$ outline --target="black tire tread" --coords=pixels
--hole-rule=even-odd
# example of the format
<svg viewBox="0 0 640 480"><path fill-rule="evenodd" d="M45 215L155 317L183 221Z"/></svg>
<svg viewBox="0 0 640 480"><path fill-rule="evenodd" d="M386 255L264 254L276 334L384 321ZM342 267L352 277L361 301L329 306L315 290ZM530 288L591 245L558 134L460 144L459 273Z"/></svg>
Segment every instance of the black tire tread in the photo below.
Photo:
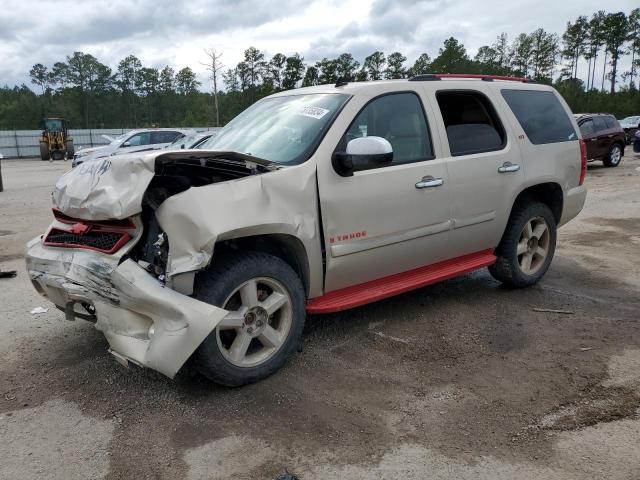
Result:
<svg viewBox="0 0 640 480"><path fill-rule="evenodd" d="M270 375L279 369L297 348L304 328L306 305L303 285L295 271L282 259L262 252L246 251L223 251L210 267L197 275L194 290L194 297L207 303L220 306L235 287L249 278L257 276L272 276L282 283L288 289L292 299L293 321L289 335L280 351L264 364L249 368L241 368L231 365L218 350L215 330L206 338L196 351L194 357L196 369L206 377L218 384L233 387L256 382ZM269 271L278 273L279 278L274 275L266 275Z"/></svg>
<svg viewBox="0 0 640 480"><path fill-rule="evenodd" d="M556 241L556 223L552 212L548 206L541 202L526 197L515 205L500 243L495 251L497 259L495 263L489 267L489 272L494 278L510 288L523 288L537 283L545 274L553 257ZM529 276L522 273L517 262L517 255L514 263L514 255L524 223L536 216L544 216L551 233L550 251L547 256L546 263L535 275Z"/></svg>
<svg viewBox="0 0 640 480"><path fill-rule="evenodd" d="M621 153L623 152L624 148L621 144L616 142L611 145L606 155L603 159L603 164L607 167L615 167L619 166L622 160L622 159L615 164L611 162L610 158L612 147L617 146L621 149Z"/></svg>

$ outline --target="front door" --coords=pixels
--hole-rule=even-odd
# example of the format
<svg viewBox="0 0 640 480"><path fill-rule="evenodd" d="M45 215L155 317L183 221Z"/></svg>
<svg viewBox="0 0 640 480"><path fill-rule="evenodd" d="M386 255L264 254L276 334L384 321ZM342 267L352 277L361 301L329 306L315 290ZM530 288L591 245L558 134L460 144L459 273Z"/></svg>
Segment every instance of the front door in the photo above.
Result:
<svg viewBox="0 0 640 480"><path fill-rule="evenodd" d="M583 140L584 140L587 150L587 159L591 160L600 156L598 142L598 135L595 129L594 122L592 118L588 118L580 122L579 126Z"/></svg>
<svg viewBox="0 0 640 480"><path fill-rule="evenodd" d="M325 293L331 291L431 264L446 258L450 224L449 182L445 162L434 155L434 142L422 99L418 92L406 90L382 95L368 100L356 97L342 114L354 116L344 133L335 151L344 151L349 140L366 136L383 137L391 143L393 150L393 162L382 165L358 165L351 176L341 176L334 169L329 159L318 163L318 183L326 251Z"/></svg>

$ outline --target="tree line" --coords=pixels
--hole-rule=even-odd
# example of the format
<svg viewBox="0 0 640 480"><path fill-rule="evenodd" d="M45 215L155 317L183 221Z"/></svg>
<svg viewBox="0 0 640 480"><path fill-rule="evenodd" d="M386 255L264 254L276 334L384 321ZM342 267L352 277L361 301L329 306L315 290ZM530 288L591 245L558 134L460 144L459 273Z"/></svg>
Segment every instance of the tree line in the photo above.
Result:
<svg viewBox="0 0 640 480"><path fill-rule="evenodd" d="M214 91L205 93L193 70L187 66L177 71L168 65L161 69L146 66L133 54L120 61L115 70L88 53L76 52L50 66L35 64L29 73L33 89L26 85L0 88L0 129L35 129L43 116L61 116L69 120L75 128L110 128L114 127L223 125L255 101L274 92L339 81L358 81L405 78L426 73L479 73L528 77L539 82L553 84L566 99L574 111L606 111L621 116L640 112L640 94L638 90L638 74L640 66L640 7L628 13L598 11L590 17L581 16L568 24L561 36L539 28L529 33L521 33L511 40L503 32L489 45L481 46L472 59L462 43L454 37L447 38L433 60L426 51L410 64L402 53L375 51L360 61L347 52L309 64L297 53L288 56L278 52L269 58L264 52L254 47L246 48L242 61L226 69L222 64L222 52L205 48L206 65ZM619 68L625 56L628 60L626 71ZM587 72L580 70L586 64Z"/></svg>

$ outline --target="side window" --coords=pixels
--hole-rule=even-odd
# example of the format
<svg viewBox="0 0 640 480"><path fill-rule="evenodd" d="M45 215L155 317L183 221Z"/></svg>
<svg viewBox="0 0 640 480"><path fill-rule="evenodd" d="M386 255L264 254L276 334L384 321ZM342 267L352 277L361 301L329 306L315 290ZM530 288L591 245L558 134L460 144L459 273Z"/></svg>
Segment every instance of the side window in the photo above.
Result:
<svg viewBox="0 0 640 480"><path fill-rule="evenodd" d="M371 136L382 137L389 141L393 149L393 159L391 165L418 162L434 158L432 147L425 116L420 99L415 93L395 93L385 95L377 98L368 103L359 113L339 143L338 150L345 150L348 142L356 138ZM354 165L354 170L364 170L372 167Z"/></svg>
<svg viewBox="0 0 640 480"><path fill-rule="evenodd" d="M617 121L614 117L610 116L603 116L607 129L617 128Z"/></svg>
<svg viewBox="0 0 640 480"><path fill-rule="evenodd" d="M597 132L608 129L606 124L602 117L597 116L593 118L595 130Z"/></svg>
<svg viewBox="0 0 640 480"><path fill-rule="evenodd" d="M499 150L504 148L506 138L504 129L492 105L486 96L479 92L469 91L441 91L436 94L439 107L445 124L451 155L457 156Z"/></svg>
<svg viewBox="0 0 640 480"><path fill-rule="evenodd" d="M136 134L131 137L124 142L130 144L127 146L137 146L146 145L150 144L150 132L143 132ZM124 143L123 145L120 147L124 147Z"/></svg>
<svg viewBox="0 0 640 480"><path fill-rule="evenodd" d="M185 136L179 132L171 131L155 131L151 133L151 144L171 143L180 137Z"/></svg>
<svg viewBox="0 0 640 480"><path fill-rule="evenodd" d="M587 119L579 125L579 126L582 136L586 136L594 133L594 127L593 120L591 119Z"/></svg>
<svg viewBox="0 0 640 480"><path fill-rule="evenodd" d="M530 141L535 145L577 140L577 136L572 123L567 113L556 96L552 91L537 90L503 89L502 94Z"/></svg>

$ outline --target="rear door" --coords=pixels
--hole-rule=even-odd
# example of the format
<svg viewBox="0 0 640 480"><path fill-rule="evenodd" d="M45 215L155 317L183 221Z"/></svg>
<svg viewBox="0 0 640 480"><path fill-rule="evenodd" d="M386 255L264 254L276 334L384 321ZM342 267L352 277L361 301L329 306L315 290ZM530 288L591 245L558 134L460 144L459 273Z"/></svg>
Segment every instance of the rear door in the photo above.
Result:
<svg viewBox="0 0 640 480"><path fill-rule="evenodd" d="M510 211L512 199L524 181L524 166L521 161L520 152L510 129L505 128L505 123L492 99L496 96L487 82L473 82L473 87L467 87L471 82L458 83L450 86L443 82L436 90L429 87L432 103L436 112L436 123L443 139L445 154L451 187L452 229L450 247L450 258L493 248L497 245Z"/></svg>
<svg viewBox="0 0 640 480"><path fill-rule="evenodd" d="M579 123L581 134L587 148L587 159L595 159L598 155L598 135L595 130L594 122L592 118L588 118L583 120Z"/></svg>
<svg viewBox="0 0 640 480"><path fill-rule="evenodd" d="M363 95L354 97L343 110L344 128L334 152L344 152L349 140L366 136L384 137L392 144L394 158L390 164L358 164L352 176L342 176L334 169L330 157L318 162L318 184L326 250L325 293L435 263L447 257L450 225L449 181L444 158L436 158L428 106L415 86L414 90L404 90L371 97Z"/></svg>

